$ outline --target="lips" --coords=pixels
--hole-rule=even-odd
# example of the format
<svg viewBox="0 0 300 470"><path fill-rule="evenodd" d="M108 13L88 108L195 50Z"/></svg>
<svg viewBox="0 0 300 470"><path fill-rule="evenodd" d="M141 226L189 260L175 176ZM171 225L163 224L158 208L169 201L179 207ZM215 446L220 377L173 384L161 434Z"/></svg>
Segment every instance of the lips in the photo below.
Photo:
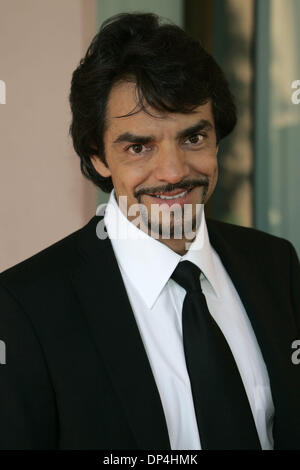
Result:
<svg viewBox="0 0 300 470"><path fill-rule="evenodd" d="M166 205L171 206L174 204L178 204L183 207L185 203L186 204L193 203L193 191L194 187L187 190L177 190L172 192L166 193L153 193L157 195L150 194L146 195L151 198L151 204ZM174 197L177 194L180 196L172 198L173 195ZM181 197L180 195L181 193L182 195Z"/></svg>
<svg viewBox="0 0 300 470"><path fill-rule="evenodd" d="M181 193L185 191L185 190L180 189L182 190L176 190L171 192L165 193L153 193L150 195L157 195L161 196L159 195L166 196L174 196Z"/></svg>
<svg viewBox="0 0 300 470"><path fill-rule="evenodd" d="M184 192L187 191L189 192L192 188L188 188L186 189L181 189L175 190L171 192L163 193L159 192L148 194L151 196L166 196L168 197L175 196Z"/></svg>

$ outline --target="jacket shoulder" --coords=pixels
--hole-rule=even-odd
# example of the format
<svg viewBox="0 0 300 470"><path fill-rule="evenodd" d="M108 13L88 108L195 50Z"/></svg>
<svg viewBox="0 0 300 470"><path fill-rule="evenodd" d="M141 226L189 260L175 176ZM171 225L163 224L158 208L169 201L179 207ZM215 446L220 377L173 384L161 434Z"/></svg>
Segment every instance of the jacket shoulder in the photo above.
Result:
<svg viewBox="0 0 300 470"><path fill-rule="evenodd" d="M65 272L70 270L75 266L78 261L78 252L77 247L78 241L82 233L84 232L91 221L89 221L86 225L68 235L40 251L35 254L0 273L0 283L6 284L17 283L27 284L32 281L40 279L46 276L62 276Z"/></svg>
<svg viewBox="0 0 300 470"><path fill-rule="evenodd" d="M275 247L289 249L294 246L289 240L263 231L256 228L242 226L209 218L206 219L209 233L213 235L213 234L217 233L223 237L227 241L231 244L244 245L249 250L252 246L254 249L268 247L271 249Z"/></svg>

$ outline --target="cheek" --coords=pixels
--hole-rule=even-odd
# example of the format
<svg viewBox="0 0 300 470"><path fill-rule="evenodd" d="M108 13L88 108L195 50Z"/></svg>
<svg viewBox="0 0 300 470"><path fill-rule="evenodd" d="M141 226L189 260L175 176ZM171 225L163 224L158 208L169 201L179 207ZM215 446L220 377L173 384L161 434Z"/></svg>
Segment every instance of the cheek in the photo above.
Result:
<svg viewBox="0 0 300 470"><path fill-rule="evenodd" d="M217 159L215 159L210 168L209 173L210 179L213 185L214 184L215 184L218 177L218 163Z"/></svg>
<svg viewBox="0 0 300 470"><path fill-rule="evenodd" d="M216 160L216 163L213 174L213 180L217 180L218 176L218 163Z"/></svg>
<svg viewBox="0 0 300 470"><path fill-rule="evenodd" d="M119 166L114 169L110 169L112 170L112 180L115 191L118 197L121 195L126 195L130 197L130 196L133 192L135 185L135 180L134 176L131 171L130 172L128 168L122 168Z"/></svg>
<svg viewBox="0 0 300 470"><path fill-rule="evenodd" d="M218 167L218 164L215 151L211 153L203 154L199 154L198 158L195 160L194 167L198 172L204 174L208 176L213 180L217 176L218 170L217 165Z"/></svg>
<svg viewBox="0 0 300 470"><path fill-rule="evenodd" d="M214 178L214 189L216 185L218 180L218 167L216 167Z"/></svg>
<svg viewBox="0 0 300 470"><path fill-rule="evenodd" d="M210 184L211 186L209 191L210 193L211 194L214 190L216 186L218 177L218 166L216 165L213 172L211 177Z"/></svg>
<svg viewBox="0 0 300 470"><path fill-rule="evenodd" d="M135 162L130 164L125 164L120 170L120 176L125 185L132 188L136 188L139 185L145 182L149 175L148 167L145 163L147 162Z"/></svg>

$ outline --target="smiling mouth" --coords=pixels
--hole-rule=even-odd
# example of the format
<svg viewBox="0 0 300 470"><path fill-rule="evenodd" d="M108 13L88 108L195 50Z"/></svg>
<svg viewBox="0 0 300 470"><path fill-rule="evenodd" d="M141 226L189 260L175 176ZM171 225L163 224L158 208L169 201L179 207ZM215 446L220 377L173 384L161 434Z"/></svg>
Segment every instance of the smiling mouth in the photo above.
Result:
<svg viewBox="0 0 300 470"><path fill-rule="evenodd" d="M183 197L190 192L193 188L189 188L191 189L183 190L185 191L178 190L167 193L155 193L149 194L150 196L158 198L164 200L175 200Z"/></svg>

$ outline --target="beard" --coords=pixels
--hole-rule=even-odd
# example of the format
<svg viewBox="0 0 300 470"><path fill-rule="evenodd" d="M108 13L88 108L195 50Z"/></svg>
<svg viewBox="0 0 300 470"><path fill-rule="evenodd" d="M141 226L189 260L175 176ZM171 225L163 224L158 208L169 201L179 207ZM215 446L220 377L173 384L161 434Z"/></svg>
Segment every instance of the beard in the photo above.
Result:
<svg viewBox="0 0 300 470"><path fill-rule="evenodd" d="M175 203L171 206L160 204L151 204L150 216L146 207L147 206L142 206L140 211L141 219L145 231L147 231L153 238L172 239L193 239L196 234L201 222L201 219L204 208L204 204L186 204L182 207L178 204Z"/></svg>
<svg viewBox="0 0 300 470"><path fill-rule="evenodd" d="M189 203L182 206L174 201L173 205L153 203L148 206L142 202L142 194L152 194L149 188L137 191L134 195L138 202L137 204L133 204L127 209L127 196L119 196L119 206L126 217L135 225L144 232L156 239L183 239L192 240L195 236L200 225L209 185L208 179L205 178L200 181L192 180L188 186L187 182L181 184L182 189L199 186L203 187L203 192L200 198L200 203ZM179 188L178 184L177 187L170 186L166 187L166 191L172 191ZM155 192L156 188L152 190Z"/></svg>

